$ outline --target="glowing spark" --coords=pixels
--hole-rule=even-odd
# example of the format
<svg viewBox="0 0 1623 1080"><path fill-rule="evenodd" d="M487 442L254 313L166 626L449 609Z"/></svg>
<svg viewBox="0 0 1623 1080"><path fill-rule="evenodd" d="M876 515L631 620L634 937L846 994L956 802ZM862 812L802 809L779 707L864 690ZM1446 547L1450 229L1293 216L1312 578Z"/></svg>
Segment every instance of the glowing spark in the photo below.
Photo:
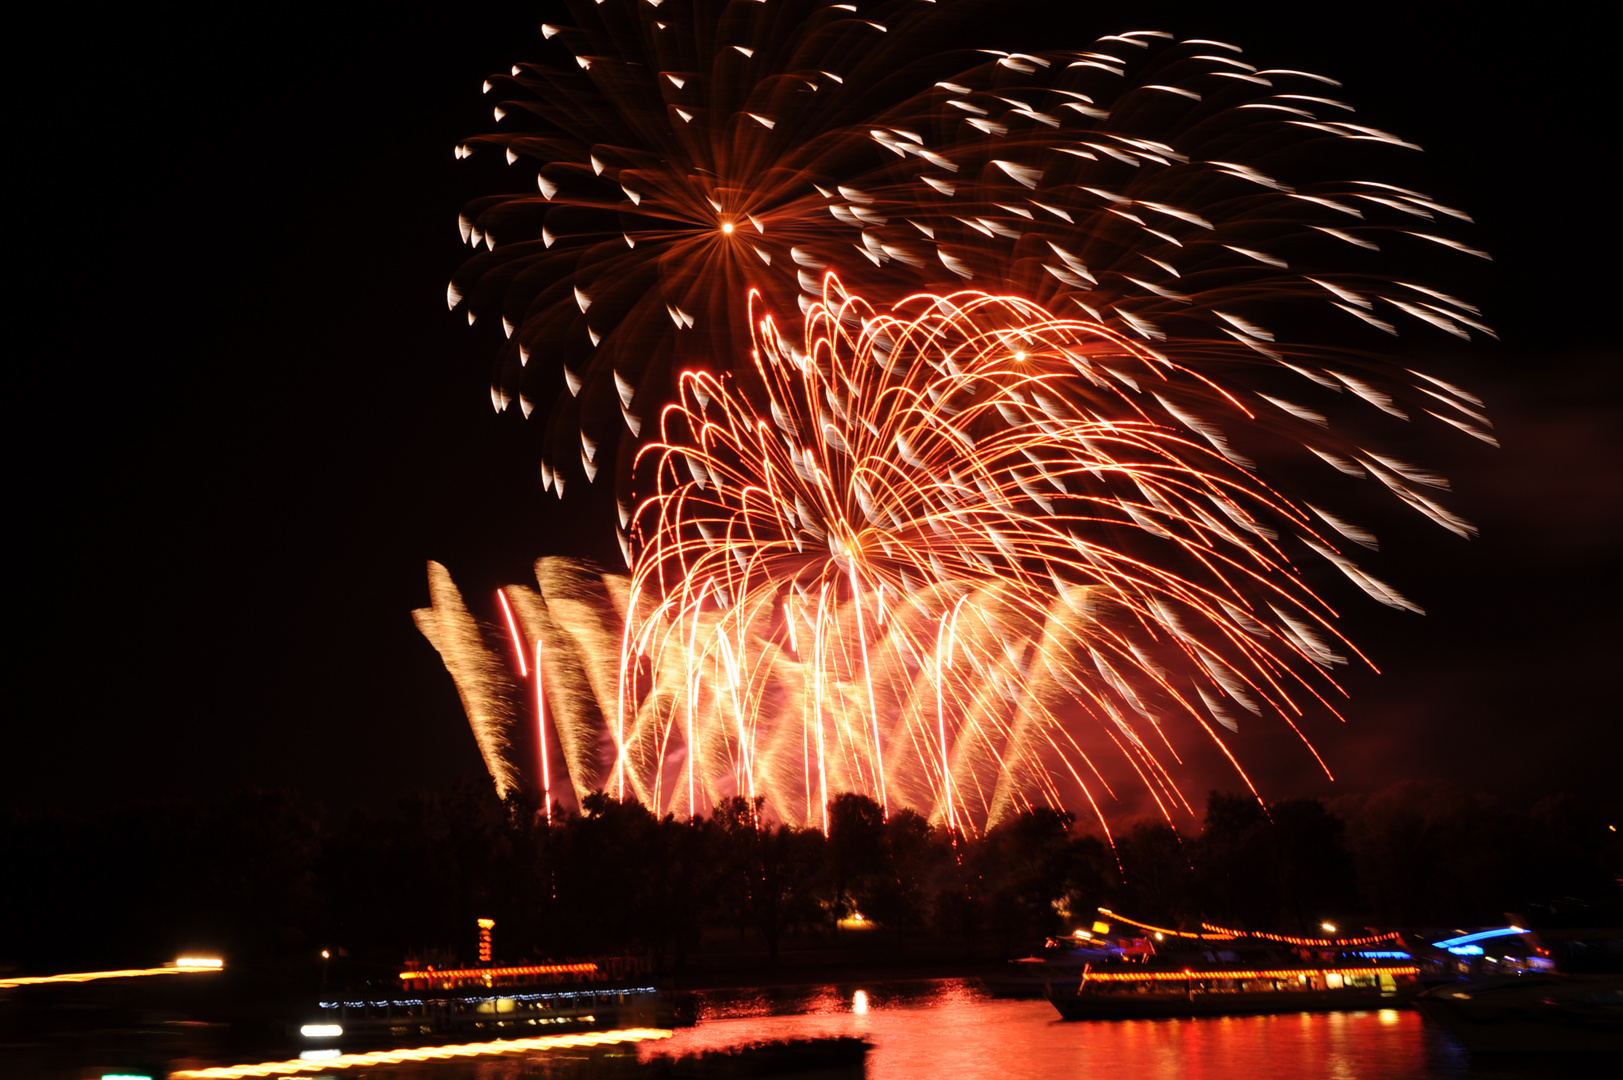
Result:
<svg viewBox="0 0 1623 1080"><path fill-rule="evenodd" d="M511 607L503 590L497 589L496 594L506 622L519 666L521 678L528 678L528 671L525 656L524 642L516 624ZM539 662L536 669L539 670Z"/></svg>
<svg viewBox="0 0 1623 1080"><path fill-rule="evenodd" d="M538 639L535 644L535 690L538 740L540 749L540 764L544 803L547 822L549 826L553 824L553 815L550 779L551 775L548 753L546 722L546 704L543 680L543 642Z"/></svg>

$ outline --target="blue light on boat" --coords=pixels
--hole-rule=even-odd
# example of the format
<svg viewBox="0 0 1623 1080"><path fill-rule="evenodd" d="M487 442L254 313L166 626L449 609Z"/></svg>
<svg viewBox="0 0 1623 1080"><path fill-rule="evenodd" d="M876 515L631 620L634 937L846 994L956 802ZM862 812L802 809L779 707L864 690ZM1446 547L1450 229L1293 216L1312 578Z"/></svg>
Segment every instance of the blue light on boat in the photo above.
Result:
<svg viewBox="0 0 1623 1080"><path fill-rule="evenodd" d="M1518 926L1509 926L1502 928L1483 931L1437 941L1432 943L1435 947L1449 949L1488 939L1527 933L1525 929Z"/></svg>

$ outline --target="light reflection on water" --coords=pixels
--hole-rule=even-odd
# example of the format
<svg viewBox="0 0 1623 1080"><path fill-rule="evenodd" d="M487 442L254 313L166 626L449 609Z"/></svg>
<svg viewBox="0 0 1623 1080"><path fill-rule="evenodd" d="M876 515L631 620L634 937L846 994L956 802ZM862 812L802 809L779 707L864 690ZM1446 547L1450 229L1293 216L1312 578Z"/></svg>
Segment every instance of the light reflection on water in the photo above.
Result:
<svg viewBox="0 0 1623 1080"><path fill-rule="evenodd" d="M869 1080L951 1080L992 1075L1035 1080L1146 1076L1164 1080L1233 1078L1283 1080L1396 1080L1449 1074L1446 1050L1436 1044L1416 1013L1394 1011L1152 1021L1061 1022L1048 1002L989 999L973 982L947 981L930 984L899 984L714 993L703 996L700 1024L643 1053L679 1054L761 1040L830 1035L860 1035L873 1041L868 1068Z"/></svg>
<svg viewBox="0 0 1623 1080"><path fill-rule="evenodd" d="M1047 1001L993 1000L973 981L949 980L934 982L856 984L709 992L700 995L699 1024L639 1050L643 1060L798 1038L847 1035L870 1039L867 1080L964 1080L994 1077L1028 1080L1386 1080L1549 1080L1575 1075L1561 1062L1467 1057L1410 1010L1173 1020L1060 1021ZM368 1080L523 1080L561 1076L570 1070L563 1060L538 1056L366 1070Z"/></svg>

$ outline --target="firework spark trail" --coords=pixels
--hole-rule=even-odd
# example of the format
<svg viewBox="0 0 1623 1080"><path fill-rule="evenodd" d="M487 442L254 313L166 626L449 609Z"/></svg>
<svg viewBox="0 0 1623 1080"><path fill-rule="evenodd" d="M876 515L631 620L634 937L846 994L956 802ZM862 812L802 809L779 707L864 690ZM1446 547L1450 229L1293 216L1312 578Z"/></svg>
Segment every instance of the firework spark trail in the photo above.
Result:
<svg viewBox="0 0 1623 1080"><path fill-rule="evenodd" d="M804 344L785 341L768 316L758 319L754 362L768 405L760 410L727 378L689 371L645 456L656 461L657 489L631 524L637 542L619 709L621 770L656 808L695 812L695 785L713 803L754 784L781 818L798 820L815 771L819 790L852 790L926 809L937 819L991 824L1031 802L1055 803L1077 786L1093 801L1103 778L1068 717L1078 710L1098 721L1167 811L1189 809L1165 761L1177 761L1170 725L1192 720L1232 761L1216 727L1234 728L1233 707L1294 721L1330 680L1308 675L1337 661L1332 615L1292 570L1287 545L1311 543L1342 556L1309 517L1214 450L1142 418L1131 405L1154 396L1153 383L1133 392L1096 374L1110 367L1169 382L1177 366L1101 325L1057 318L1026 301L977 293L912 297L891 314L878 314L829 277L827 300L808 311Z"/></svg>
<svg viewBox="0 0 1623 1080"><path fill-rule="evenodd" d="M601 768L595 731L601 727L594 698L572 636L560 626L542 593L531 587L510 584L501 589L518 618L524 637L533 643L539 655L533 667L537 684L528 696L533 698L538 736L544 738L540 709L545 705L562 753L562 763L576 800L590 792ZM559 716L572 716L574 723L559 723ZM543 774L542 788L550 784L550 774Z"/></svg>
<svg viewBox="0 0 1623 1080"><path fill-rule="evenodd" d="M535 570L539 590L517 585L507 586L504 591L519 619L524 635L542 649L542 661L536 666L544 682L549 718L564 755L561 764L569 778L577 803L592 791L608 786L613 755L609 727L613 717L613 699L620 678L618 665L619 629L625 594L624 579L606 576L571 560L551 557L538 560Z"/></svg>
<svg viewBox="0 0 1623 1080"><path fill-rule="evenodd" d="M455 684L478 747L500 798L518 786L517 776L506 756L510 731L516 717L513 702L517 692L507 664L491 643L500 639L500 630L473 618L445 567L430 561L428 571L431 606L413 611L415 624L440 655Z"/></svg>
<svg viewBox="0 0 1623 1080"><path fill-rule="evenodd" d="M934 20L966 17L965 4L890 3L857 12L803 0L571 4L577 26L547 28L569 55L563 66L521 65L489 82L505 131L466 140L458 155L497 150L534 172L537 191L478 199L464 211L462 233L480 252L455 277L449 299L470 313L499 315L510 337L498 361L492 401L550 414L544 482L561 490L566 476L594 476L618 441L622 491L628 487L631 444L667 400L675 372L746 355L745 287L759 289L772 311L806 310L832 268L860 294L889 299L913 290L949 291L968 282L1093 320L1173 358L1186 375L1143 406L1230 453L1227 426L1276 430L1344 472L1371 475L1446 528L1469 531L1412 478L1334 436L1323 422L1352 398L1392 418L1427 417L1493 441L1470 395L1375 358L1365 347L1403 326L1462 337L1489 332L1472 305L1398 277L1428 252L1467 260L1481 253L1449 234L1467 216L1414 190L1368 177L1390 174L1414 146L1356 121L1331 78L1247 63L1237 46L1143 31L1108 36L1079 51L934 53ZM1305 324L1286 310L1323 312Z"/></svg>
<svg viewBox="0 0 1623 1080"><path fill-rule="evenodd" d="M543 802L547 824L552 826L554 816L551 789L551 772L548 749L548 739L546 717L546 697L543 670L544 643L538 639L535 644L535 693L536 727L539 750L539 761Z"/></svg>

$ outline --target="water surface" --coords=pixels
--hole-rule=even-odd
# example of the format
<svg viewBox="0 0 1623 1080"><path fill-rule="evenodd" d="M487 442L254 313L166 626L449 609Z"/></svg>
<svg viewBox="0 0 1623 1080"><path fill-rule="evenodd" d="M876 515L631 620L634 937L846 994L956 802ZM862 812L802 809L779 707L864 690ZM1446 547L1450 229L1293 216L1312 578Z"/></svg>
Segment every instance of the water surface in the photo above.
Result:
<svg viewBox="0 0 1623 1080"><path fill-rule="evenodd" d="M869 983L715 992L700 995L699 1024L658 1041L591 1052L556 1051L404 1066L370 1067L329 1074L337 1080L562 1080L623 1073L629 1057L675 1056L797 1038L856 1035L870 1040L867 1080L967 1080L993 1076L1013 1080L1481 1080L1566 1080L1617 1075L1618 1061L1558 1056L1543 1060L1512 1056L1470 1057L1413 1011L1397 1010L1223 1018L1062 1022L1048 1002L991 999L974 981L946 980L933 982Z"/></svg>
<svg viewBox="0 0 1623 1080"><path fill-rule="evenodd" d="M1409 1080L1429 1078L1574 1076L1553 1063L1473 1061L1415 1012L1400 1010L1223 1018L1063 1022L1048 1002L992 999L973 981L950 980L931 983L850 985L705 994L702 999L700 1024L656 1045L645 1045L642 1054L678 1054L760 1040L825 1035L861 1035L873 1042L867 1068L869 1080L954 1080L995 1075L1020 1080L1147 1077L1165 1080Z"/></svg>

